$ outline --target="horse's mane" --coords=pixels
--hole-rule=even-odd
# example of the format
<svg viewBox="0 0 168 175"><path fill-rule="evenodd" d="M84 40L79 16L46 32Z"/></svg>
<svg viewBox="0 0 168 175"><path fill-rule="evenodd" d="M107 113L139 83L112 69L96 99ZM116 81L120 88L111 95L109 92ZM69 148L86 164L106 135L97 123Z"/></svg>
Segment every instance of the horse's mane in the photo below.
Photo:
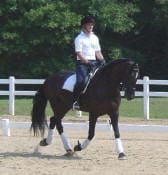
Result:
<svg viewBox="0 0 168 175"><path fill-rule="evenodd" d="M117 64L119 64L123 62L126 62L133 61L127 58L119 58L115 60L113 60L107 63L104 67L105 69L109 67L111 68L112 67L116 65Z"/></svg>
<svg viewBox="0 0 168 175"><path fill-rule="evenodd" d="M119 58L115 60L113 60L109 62L103 67L99 70L99 73L102 72L106 71L110 69L111 69L118 64L126 62L132 62L132 60L128 58Z"/></svg>

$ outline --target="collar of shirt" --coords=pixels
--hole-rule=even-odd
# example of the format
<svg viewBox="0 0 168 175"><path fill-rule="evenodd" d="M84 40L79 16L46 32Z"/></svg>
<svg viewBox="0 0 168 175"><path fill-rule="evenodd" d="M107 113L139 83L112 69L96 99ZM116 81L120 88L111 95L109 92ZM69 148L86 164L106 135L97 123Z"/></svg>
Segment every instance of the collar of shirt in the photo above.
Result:
<svg viewBox="0 0 168 175"><path fill-rule="evenodd" d="M83 31L81 31L81 35L83 35L87 37L89 37L93 34L95 33L91 32L90 34L88 34Z"/></svg>

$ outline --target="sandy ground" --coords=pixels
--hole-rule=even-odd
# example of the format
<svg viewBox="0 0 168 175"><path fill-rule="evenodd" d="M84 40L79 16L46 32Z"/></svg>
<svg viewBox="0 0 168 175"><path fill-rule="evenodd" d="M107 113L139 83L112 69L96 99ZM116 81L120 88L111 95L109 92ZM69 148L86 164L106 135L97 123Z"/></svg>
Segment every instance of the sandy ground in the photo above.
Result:
<svg viewBox="0 0 168 175"><path fill-rule="evenodd" d="M51 146L43 147L36 147L41 139L38 137L34 137L29 133L28 129L12 129L12 136L8 137L2 136L2 132L0 129L0 175L37 175L35 174L43 175L94 175L98 174L109 175L163 175L168 173L168 133L140 132L121 132L121 136L125 152L127 156L127 160L118 160L117 155L114 150L114 139L112 133L109 131L96 131L96 135L94 139L87 149L80 152L71 157L64 156L65 152L60 139L57 133ZM72 146L76 144L78 139L83 142L87 134L87 131L78 130L74 131L67 128L66 133Z"/></svg>

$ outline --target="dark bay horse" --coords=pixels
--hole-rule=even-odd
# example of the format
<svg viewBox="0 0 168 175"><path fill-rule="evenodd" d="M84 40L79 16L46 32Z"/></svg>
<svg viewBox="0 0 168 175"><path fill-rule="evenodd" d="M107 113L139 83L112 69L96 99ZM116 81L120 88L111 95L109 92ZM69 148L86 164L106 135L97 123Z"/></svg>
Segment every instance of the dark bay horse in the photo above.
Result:
<svg viewBox="0 0 168 175"><path fill-rule="evenodd" d="M130 59L121 58L108 63L104 67L97 71L95 75L91 81L85 93L80 97L79 102L81 111L89 112L89 129L87 137L83 143L79 143L72 149L64 133L63 129L62 120L66 113L72 108L73 98L73 92L63 89L62 88L64 83L73 73L60 73L49 77L44 83L36 94L34 98L32 113L32 126L35 136L40 130L42 134L44 131L46 122L45 113L45 109L48 99L54 114L50 119L48 134L47 138L44 138L40 143L41 146L45 146L50 145L52 141L54 136L55 126L62 140L65 149L67 153L71 153L74 151L80 151L86 148L95 135L95 127L98 117L107 114L109 115L114 132L115 140L116 151L119 159L124 159L125 155L120 137L119 127L118 126L119 108L121 100L120 92L121 88L121 82L125 93L125 97L129 100L133 99L134 97L136 82L138 77L139 71L138 65Z"/></svg>

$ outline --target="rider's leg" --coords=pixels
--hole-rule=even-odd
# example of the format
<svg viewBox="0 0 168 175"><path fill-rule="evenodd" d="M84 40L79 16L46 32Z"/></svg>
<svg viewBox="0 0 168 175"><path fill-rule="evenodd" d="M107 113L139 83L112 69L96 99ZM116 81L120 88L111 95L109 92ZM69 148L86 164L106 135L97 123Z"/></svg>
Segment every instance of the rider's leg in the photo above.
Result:
<svg viewBox="0 0 168 175"><path fill-rule="evenodd" d="M77 64L76 71L76 84L74 90L74 98L73 109L79 109L78 99L79 99L82 88L83 89L85 78L86 77L88 73L88 69L86 65L82 64Z"/></svg>

